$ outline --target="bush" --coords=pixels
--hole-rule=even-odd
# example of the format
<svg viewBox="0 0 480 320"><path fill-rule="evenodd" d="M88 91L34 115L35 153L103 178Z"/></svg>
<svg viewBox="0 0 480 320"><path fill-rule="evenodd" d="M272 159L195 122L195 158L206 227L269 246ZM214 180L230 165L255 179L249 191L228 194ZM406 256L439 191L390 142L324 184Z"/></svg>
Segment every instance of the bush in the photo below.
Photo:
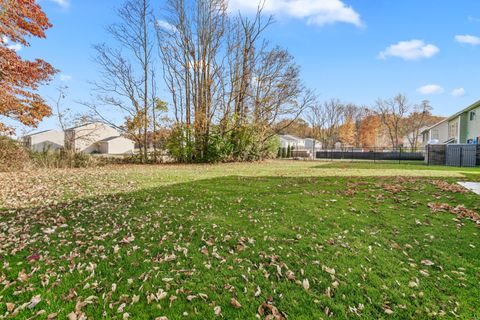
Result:
<svg viewBox="0 0 480 320"><path fill-rule="evenodd" d="M6 172L22 170L28 165L29 161L29 157L28 153L25 149L19 142L12 139L4 136L0 136L0 172Z"/></svg>
<svg viewBox="0 0 480 320"><path fill-rule="evenodd" d="M205 151L199 152L195 148L195 138L193 130L180 126L173 128L166 144L169 155L179 162L206 162L210 163L221 162L244 161L256 161L275 157L279 146L279 141L275 134L266 140L264 136L258 134L258 130L252 126L247 125L225 132L224 132L220 126L211 126L208 138L208 144L206 148L199 148Z"/></svg>
<svg viewBox="0 0 480 320"><path fill-rule="evenodd" d="M211 134L209 138L209 142L206 154L203 161L214 163L221 162L226 162L233 161L233 154L234 146L232 142L228 137L228 135L223 135L217 130Z"/></svg>
<svg viewBox="0 0 480 320"><path fill-rule="evenodd" d="M57 150L47 150L40 152L30 152L30 156L31 160L33 166L37 168L78 168L93 167L98 165L99 161L90 155L69 150L63 149Z"/></svg>
<svg viewBox="0 0 480 320"><path fill-rule="evenodd" d="M193 132L190 128L179 126L175 126L172 130L169 136L166 141L166 147L170 155L178 162L186 163L194 161L194 151L195 146L193 140Z"/></svg>

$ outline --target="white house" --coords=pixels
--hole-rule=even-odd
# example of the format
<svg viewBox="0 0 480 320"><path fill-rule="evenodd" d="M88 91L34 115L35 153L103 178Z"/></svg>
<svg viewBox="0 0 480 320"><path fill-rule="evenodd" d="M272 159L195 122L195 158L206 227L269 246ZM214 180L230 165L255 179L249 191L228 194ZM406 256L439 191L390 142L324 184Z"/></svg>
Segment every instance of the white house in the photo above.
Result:
<svg viewBox="0 0 480 320"><path fill-rule="evenodd" d="M121 136L111 137L103 140L99 142L100 148L100 154L131 154L134 152L134 148L135 144L132 140L125 138Z"/></svg>
<svg viewBox="0 0 480 320"><path fill-rule="evenodd" d="M134 153L134 143L132 140L122 137L116 129L100 122L96 122L75 127L65 130L65 143L78 152L90 154L94 153L111 154L117 154Z"/></svg>
<svg viewBox="0 0 480 320"><path fill-rule="evenodd" d="M64 133L61 131L49 130L39 132L30 134L23 137L23 142L26 147L34 151L39 152L47 151L52 150L52 151L60 149L64 146Z"/></svg>
<svg viewBox="0 0 480 320"><path fill-rule="evenodd" d="M306 138L305 140L304 138L305 144L305 149L310 150L314 150L312 149L318 150L322 149L322 145L321 142L312 138Z"/></svg>
<svg viewBox="0 0 480 320"><path fill-rule="evenodd" d="M280 142L280 146L283 148L292 147L296 150L301 150L305 149L305 140L301 138L291 135L281 135L279 136Z"/></svg>
<svg viewBox="0 0 480 320"><path fill-rule="evenodd" d="M34 151L57 150L64 147L72 148L78 152L90 154L94 153L105 154L133 154L135 149L135 142L122 136L116 129L102 123L96 122L75 127L65 130L65 132L52 130L44 131L28 135L23 137L24 145Z"/></svg>

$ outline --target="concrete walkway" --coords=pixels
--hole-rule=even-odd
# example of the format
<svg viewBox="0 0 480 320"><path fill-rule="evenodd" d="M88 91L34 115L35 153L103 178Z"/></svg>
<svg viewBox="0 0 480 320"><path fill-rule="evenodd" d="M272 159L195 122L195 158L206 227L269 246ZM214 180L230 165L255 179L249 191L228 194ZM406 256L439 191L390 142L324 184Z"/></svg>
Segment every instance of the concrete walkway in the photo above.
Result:
<svg viewBox="0 0 480 320"><path fill-rule="evenodd" d="M480 195L480 183L468 182L459 182L457 183L464 187L470 190L478 195Z"/></svg>

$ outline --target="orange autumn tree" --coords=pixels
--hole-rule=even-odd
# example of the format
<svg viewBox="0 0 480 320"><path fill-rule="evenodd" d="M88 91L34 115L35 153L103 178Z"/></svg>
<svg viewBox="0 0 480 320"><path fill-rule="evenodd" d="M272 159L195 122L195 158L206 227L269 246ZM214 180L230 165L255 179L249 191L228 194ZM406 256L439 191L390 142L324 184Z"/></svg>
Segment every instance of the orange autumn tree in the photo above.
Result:
<svg viewBox="0 0 480 320"><path fill-rule="evenodd" d="M354 121L351 119L347 119L346 122L339 127L339 139L345 147L353 147L357 144L356 142L357 136L356 127Z"/></svg>
<svg viewBox="0 0 480 320"><path fill-rule="evenodd" d="M56 71L51 65L40 59L33 61L23 60L13 49L8 47L7 42L17 43L26 46L30 45L27 39L31 37L46 38L45 31L52 26L47 17L35 0L0 0L0 133L14 133L13 129L2 122L2 118L17 121L26 126L36 126L43 118L51 115L51 110L42 97L35 92L40 85L49 81Z"/></svg>
<svg viewBox="0 0 480 320"><path fill-rule="evenodd" d="M363 148L371 148L376 147L376 143L377 137L378 132L381 127L381 122L380 118L376 115L370 115L363 119L360 125L359 136L360 143Z"/></svg>

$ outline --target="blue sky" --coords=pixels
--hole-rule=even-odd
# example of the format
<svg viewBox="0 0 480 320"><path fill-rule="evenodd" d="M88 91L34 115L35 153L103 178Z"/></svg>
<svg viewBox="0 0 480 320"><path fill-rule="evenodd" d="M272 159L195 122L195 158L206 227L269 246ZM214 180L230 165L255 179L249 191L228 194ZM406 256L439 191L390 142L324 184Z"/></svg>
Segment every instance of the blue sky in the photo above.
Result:
<svg viewBox="0 0 480 320"><path fill-rule="evenodd" d="M368 105L373 105L376 99L390 97L400 92L407 94L411 102L417 103L425 99L430 100L436 114L449 115L479 99L480 69L480 1L469 0L268 0L266 11L276 16L276 22L265 35L272 43L286 47L295 57L302 70L302 76L308 86L316 91L321 99L338 98L346 102ZM90 89L89 81L95 80L99 73L91 58L95 55L91 45L110 41L104 28L115 21L114 8L121 4L122 0L39 0L54 26L49 32L46 40L33 40L31 48L22 48L19 52L26 58L43 58L61 71L49 86L42 87L41 92L47 99L56 97L55 87L62 85L69 86L68 108L81 111L81 107L73 102L79 100L88 100ZM233 9L249 13L254 0L231 0ZM53 117L42 122L39 129L55 128L56 123ZM156 9L161 9L163 0L153 0ZM161 89L162 98L168 101L168 93Z"/></svg>

